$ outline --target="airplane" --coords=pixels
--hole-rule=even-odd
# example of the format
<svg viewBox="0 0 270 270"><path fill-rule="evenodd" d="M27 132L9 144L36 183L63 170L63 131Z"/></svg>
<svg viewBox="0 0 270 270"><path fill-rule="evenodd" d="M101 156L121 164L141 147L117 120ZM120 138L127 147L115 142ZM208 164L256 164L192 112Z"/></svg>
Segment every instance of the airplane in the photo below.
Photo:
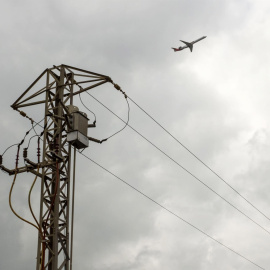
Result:
<svg viewBox="0 0 270 270"><path fill-rule="evenodd" d="M186 48L189 48L192 53L193 48L193 44L197 42L201 41L201 40L206 38L206 36L204 36L194 41L190 42L188 42L181 40L179 41L183 42L186 46L182 46L181 48L181 46L178 48L171 48L175 51L174 52L180 51Z"/></svg>

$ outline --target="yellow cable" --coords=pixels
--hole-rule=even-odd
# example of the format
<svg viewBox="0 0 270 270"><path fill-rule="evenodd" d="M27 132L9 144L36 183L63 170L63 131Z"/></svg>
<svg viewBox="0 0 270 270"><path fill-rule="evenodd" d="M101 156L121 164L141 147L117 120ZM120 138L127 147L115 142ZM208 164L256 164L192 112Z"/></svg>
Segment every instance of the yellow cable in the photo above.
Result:
<svg viewBox="0 0 270 270"><path fill-rule="evenodd" d="M29 190L28 201L31 213L35 220L38 226L37 226L31 222L23 218L16 213L12 206L11 197L14 185L16 180L17 175L17 171L16 169L13 181L9 194L9 205L11 209L14 214L15 215L20 219L25 222L31 225L37 229L40 233L42 239L42 230L33 212L31 205L31 199L30 201L31 192L33 188L37 178L37 174L32 184L30 191ZM44 265L44 255L43 257L44 249L44 243L42 243L42 249L41 266L40 270L41 269L43 270L44 268L43 263ZM38 171L36 172L39 172L39 168L38 166Z"/></svg>
<svg viewBox="0 0 270 270"><path fill-rule="evenodd" d="M36 176L31 186L28 196L28 203L32 216L34 219L36 223L39 228L40 233L42 234L42 230L40 225L36 218L34 213L32 209L31 202L31 193L34 186L36 182L38 175L36 175ZM39 169L40 169L38 165L37 174L38 174L39 173Z"/></svg>
<svg viewBox="0 0 270 270"><path fill-rule="evenodd" d="M18 215L15 211L12 206L11 199L11 197L13 189L17 175L17 169L16 169L13 181L9 194L9 205L11 209L14 214L15 215L20 219L25 222L31 225L37 229L38 231L39 229L39 227L38 227L34 224Z"/></svg>

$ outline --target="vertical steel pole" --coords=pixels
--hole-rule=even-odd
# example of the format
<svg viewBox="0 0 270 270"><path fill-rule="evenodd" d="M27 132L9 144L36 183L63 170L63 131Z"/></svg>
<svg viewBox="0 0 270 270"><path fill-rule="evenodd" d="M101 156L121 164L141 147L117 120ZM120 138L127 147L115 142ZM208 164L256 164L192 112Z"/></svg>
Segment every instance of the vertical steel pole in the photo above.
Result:
<svg viewBox="0 0 270 270"><path fill-rule="evenodd" d="M51 262L49 270L58 270L58 244L59 222L59 209L60 197L59 199L60 191L60 171L62 175L61 164L56 156L54 159L56 163L56 169L53 173L53 178L54 180L51 187L51 194L54 194L53 200L51 207L52 209L50 217L54 225L50 227L51 240L49 246L52 251L49 256L49 261L51 258ZM60 102L63 102L64 86L64 68L61 66L59 82L57 82L55 103L54 116L56 123L54 123L54 143L53 150L55 154L61 157L62 155L61 150L63 126L62 121L63 109Z"/></svg>
<svg viewBox="0 0 270 270"><path fill-rule="evenodd" d="M68 87L65 83L66 76L65 69L62 65L60 68L60 75L55 74L52 70L48 70L47 79L47 85L49 85L49 79L52 78L55 80L56 88L48 90L46 94L45 111L45 128L43 146L43 162L48 164L43 170L43 177L41 187L40 225L41 223L43 231L43 240L39 239L38 243L37 260L37 270L58 270L63 269L70 270L69 239L69 210L71 159L71 146L66 144L65 125L64 114L62 104L67 104L72 105L73 101L73 87ZM45 241L45 246L41 245ZM43 264L40 263L44 260Z"/></svg>
<svg viewBox="0 0 270 270"><path fill-rule="evenodd" d="M72 270L73 264L73 245L74 227L74 212L75 194L75 186L76 166L75 168L76 162L76 149L74 148L73 166L73 181L72 190L73 188L72 195L72 206L71 223L71 241L70 258L70 270Z"/></svg>

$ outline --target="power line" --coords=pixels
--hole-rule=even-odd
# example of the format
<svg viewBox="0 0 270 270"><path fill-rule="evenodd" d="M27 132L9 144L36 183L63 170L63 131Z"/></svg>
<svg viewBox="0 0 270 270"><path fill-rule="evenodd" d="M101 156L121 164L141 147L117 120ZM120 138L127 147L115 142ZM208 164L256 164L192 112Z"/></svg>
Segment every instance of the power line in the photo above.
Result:
<svg viewBox="0 0 270 270"><path fill-rule="evenodd" d="M178 166L189 174L195 179L211 191L219 197L236 210L252 222L263 230L269 234L270 234L270 232L242 211L226 199L209 186L196 176L180 164L157 146L152 142L135 129L122 119L106 106L101 102L89 93L87 91L87 94L97 101L99 103L108 110L119 119L123 122L125 123L125 127L128 126L135 132L139 135L149 143L163 154Z"/></svg>
<svg viewBox="0 0 270 270"><path fill-rule="evenodd" d="M263 230L269 234L270 234L270 231L266 229L250 217L222 196L196 176L171 157L157 146L143 135L131 126L128 124L127 124L130 128L144 139L159 151L173 162L178 166L185 171L195 179L211 191L219 197L236 210L244 216ZM108 110L119 119L124 122L124 120L122 119L116 114L112 111L106 106L93 96L92 95L88 93L89 95L104 107Z"/></svg>
<svg viewBox="0 0 270 270"><path fill-rule="evenodd" d="M130 184L104 167L93 160L89 157L82 153L81 153L78 151L80 154L110 174L140 194L149 200L163 209L174 216L180 220L184 222L195 229L214 241L220 245L226 248L237 255L241 257L247 261L261 269L265 270L266 269L260 266L256 263L246 257L242 255L238 252L224 244L218 240L208 234L194 225L189 222L177 214L170 210L166 207L156 201L147 195Z"/></svg>
<svg viewBox="0 0 270 270"><path fill-rule="evenodd" d="M111 135L107 138L104 140L107 140L112 137L124 130L128 125L129 121L130 113L130 106L128 101L126 97L125 101L126 100L128 108L128 114L126 123L124 120L125 124L124 127L118 131ZM90 95L88 92L87 93Z"/></svg>
<svg viewBox="0 0 270 270"><path fill-rule="evenodd" d="M32 129L33 129L36 134L36 135L33 136L38 136L35 130L35 127L38 125L43 128L40 124L40 121L41 123L44 119L44 118L42 119L38 122L37 122L32 119L31 118L31 122L32 128L31 128L26 132L24 137L20 143L17 143L10 146L6 148L2 155L3 157L5 153L11 148L16 145L22 145L24 142L26 138ZM35 125L32 124L35 123Z"/></svg>
<svg viewBox="0 0 270 270"><path fill-rule="evenodd" d="M90 113L94 115L94 122L93 120L94 124L96 121L96 117L95 113L88 108L84 103L81 98L81 93L79 93L79 98L82 104Z"/></svg>
<svg viewBox="0 0 270 270"><path fill-rule="evenodd" d="M243 258L261 269L265 269L260 266L229 247L212 237L198 228L182 218L181 217L162 205L157 202L145 194L129 184L128 183L97 163L81 153L84 156L100 167L107 171L107 172L111 174L121 181L129 186L159 206L179 219L183 221L187 224L191 226L213 240L214 241L225 247L239 256ZM163 151L155 145L149 140L136 130L127 123L126 122L126 126L128 126L147 141L153 146L165 155L172 161L177 164L177 165L183 169L197 180L199 181L209 189L229 204L242 214L252 221L262 229L269 233L270 233L270 232L265 229L260 225L245 214L233 205L207 185L194 175L177 162L169 156ZM91 95L89 94L92 97L112 113L125 123L125 121L123 120L103 104ZM39 125L39 123L36 124Z"/></svg>
<svg viewBox="0 0 270 270"><path fill-rule="evenodd" d="M123 128L122 128L118 131L111 135L105 139L103 140L105 141L109 139L122 131L128 126L130 115L130 107L126 94L124 93L125 98L127 105L128 108L127 121L125 121L121 119L125 124ZM86 92L89 96L94 97L91 94L86 91ZM86 106L86 105L83 104L85 107L86 108L89 110Z"/></svg>
<svg viewBox="0 0 270 270"><path fill-rule="evenodd" d="M196 155L182 143L165 128L158 122L148 113L132 99L128 96L129 99L142 111L151 119L160 127L171 137L179 144L185 149L202 164L208 169L222 181L235 192L250 205L261 214L270 221L270 218L260 210L252 203L246 198L230 184L225 180L210 167L204 162Z"/></svg>

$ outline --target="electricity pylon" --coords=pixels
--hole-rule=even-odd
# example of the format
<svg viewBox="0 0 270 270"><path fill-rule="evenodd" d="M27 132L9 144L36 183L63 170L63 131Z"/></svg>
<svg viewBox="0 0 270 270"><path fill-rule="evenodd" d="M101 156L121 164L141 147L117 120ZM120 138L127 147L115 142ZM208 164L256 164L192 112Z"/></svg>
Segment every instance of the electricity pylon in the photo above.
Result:
<svg viewBox="0 0 270 270"><path fill-rule="evenodd" d="M9 170L2 165L1 168L12 175L25 172L31 172L41 179L40 216L37 226L39 229L36 270L58 270L63 269L68 270L72 270L72 252L73 210L70 215L72 205L74 205L74 185L71 185L73 166L75 166L75 157L76 149L87 148L89 139L100 143L103 142L87 136L87 129L96 125L88 125L88 120L86 115L79 111L77 107L73 105L73 97L83 92L108 82L113 83L110 77L65 65L60 65L45 70L11 106L15 110L19 111L21 115L33 120L22 111L22 108L36 105L44 104L45 110L43 137L43 143L42 160L36 163L25 157L26 166L22 167L17 167L13 170ZM72 145L74 148L74 163L72 165L71 154Z"/></svg>

